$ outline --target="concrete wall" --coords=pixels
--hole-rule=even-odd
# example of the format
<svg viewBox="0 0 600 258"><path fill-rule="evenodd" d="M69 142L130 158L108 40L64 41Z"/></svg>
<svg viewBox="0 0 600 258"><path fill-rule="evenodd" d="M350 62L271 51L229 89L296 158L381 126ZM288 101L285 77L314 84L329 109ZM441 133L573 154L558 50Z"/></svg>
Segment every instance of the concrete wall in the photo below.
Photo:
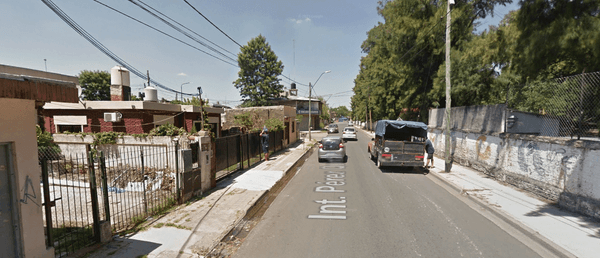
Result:
<svg viewBox="0 0 600 258"><path fill-rule="evenodd" d="M13 160L17 183L16 188L16 196L20 211L19 226L21 231L22 251L25 257L54 257L54 252L53 248L46 249L43 219L43 202L39 186L41 171L38 165L37 147L35 127L37 113L35 107L35 100L28 100L0 98L0 133L0 142L6 142L11 143L13 152Z"/></svg>
<svg viewBox="0 0 600 258"><path fill-rule="evenodd" d="M506 107L503 103L498 105L486 106L453 107L451 112L452 122L450 125L452 130L456 129L469 132L474 132L497 133L504 132L504 119ZM441 108L437 109L431 109L429 112L429 127L436 128L446 128L445 113L445 108Z"/></svg>
<svg viewBox="0 0 600 258"><path fill-rule="evenodd" d="M460 123L454 122L454 128L451 132L451 154L454 162L479 170L501 181L506 182L553 201L557 201L560 206L600 219L600 141L576 140L565 138L500 133L493 129L482 125L498 124L498 121L481 121L473 125L466 124L466 130L461 128ZM443 123L438 122L435 115L430 117L429 138L433 141L437 156L444 157L445 141ZM497 119L498 115L487 116L489 109L470 109L474 111L486 110L483 114L471 114L456 117L460 121L467 117L471 117L475 120L482 119ZM429 113L441 113L438 109ZM476 132L477 130L486 132Z"/></svg>

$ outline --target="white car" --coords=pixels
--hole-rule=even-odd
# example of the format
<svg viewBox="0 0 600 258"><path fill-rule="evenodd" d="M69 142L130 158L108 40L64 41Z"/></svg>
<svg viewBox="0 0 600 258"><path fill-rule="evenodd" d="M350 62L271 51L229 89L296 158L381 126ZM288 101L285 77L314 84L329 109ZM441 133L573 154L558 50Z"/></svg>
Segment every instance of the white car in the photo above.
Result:
<svg viewBox="0 0 600 258"><path fill-rule="evenodd" d="M357 136L356 131L354 127L345 127L342 134L342 139L345 141L349 139L357 140Z"/></svg>
<svg viewBox="0 0 600 258"><path fill-rule="evenodd" d="M348 124L348 126L353 126L353 122L351 121L349 121Z"/></svg>

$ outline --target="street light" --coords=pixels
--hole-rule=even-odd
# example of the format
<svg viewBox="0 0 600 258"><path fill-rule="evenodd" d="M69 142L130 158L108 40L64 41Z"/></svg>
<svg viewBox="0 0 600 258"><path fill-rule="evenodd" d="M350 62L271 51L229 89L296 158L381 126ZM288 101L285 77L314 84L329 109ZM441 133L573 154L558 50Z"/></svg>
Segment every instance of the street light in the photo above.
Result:
<svg viewBox="0 0 600 258"><path fill-rule="evenodd" d="M180 87L180 93L182 102L183 101L183 97L182 86L186 84L188 84L191 82L184 82L186 83L182 83ZM176 96L176 101L177 99L177 94Z"/></svg>
<svg viewBox="0 0 600 258"><path fill-rule="evenodd" d="M318 80L320 79L323 74L332 72L329 70L326 71L322 73L321 74L315 82L315 84L311 86L311 84L309 81L309 113L308 115L309 119L308 123L309 135L309 141L312 141L311 132L312 125L311 121L312 113L311 104L311 100L312 94L311 96L312 91L312 87L317 84Z"/></svg>

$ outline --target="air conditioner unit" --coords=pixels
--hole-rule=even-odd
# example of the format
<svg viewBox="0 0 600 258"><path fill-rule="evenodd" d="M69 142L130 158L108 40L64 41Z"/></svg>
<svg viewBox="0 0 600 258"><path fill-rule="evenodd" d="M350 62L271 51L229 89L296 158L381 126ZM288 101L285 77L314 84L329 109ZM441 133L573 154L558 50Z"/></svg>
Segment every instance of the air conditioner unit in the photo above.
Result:
<svg viewBox="0 0 600 258"><path fill-rule="evenodd" d="M118 112L112 112L108 113L104 113L104 121L107 122L120 122L122 119L122 114Z"/></svg>

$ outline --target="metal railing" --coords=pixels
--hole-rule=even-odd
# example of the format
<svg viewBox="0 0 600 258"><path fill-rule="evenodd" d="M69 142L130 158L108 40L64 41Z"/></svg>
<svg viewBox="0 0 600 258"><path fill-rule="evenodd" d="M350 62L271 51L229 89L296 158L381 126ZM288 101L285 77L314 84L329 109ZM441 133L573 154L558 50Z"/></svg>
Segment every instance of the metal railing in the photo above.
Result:
<svg viewBox="0 0 600 258"><path fill-rule="evenodd" d="M543 131L550 132L552 136L578 138L585 137L596 138L600 137L600 72L592 72L540 82L535 82L524 85L510 87L507 93L507 105L508 109L537 114L542 120Z"/></svg>
<svg viewBox="0 0 600 258"><path fill-rule="evenodd" d="M252 166L264 158L259 133L250 133L217 138L216 137L215 143L216 178L219 179L224 177L238 170ZM284 131L278 131L269 133L269 152L275 152L283 149Z"/></svg>
<svg viewBox="0 0 600 258"><path fill-rule="evenodd" d="M47 245L54 247L57 258L69 255L80 249L100 241L100 220L111 221L112 232L120 232L133 227L148 217L162 212L177 203L179 190L177 167L178 161L178 146L156 145L118 145L104 146L102 151L91 149L88 144L87 151L63 156L59 147L40 147L38 152L41 171L44 215L47 237Z"/></svg>

